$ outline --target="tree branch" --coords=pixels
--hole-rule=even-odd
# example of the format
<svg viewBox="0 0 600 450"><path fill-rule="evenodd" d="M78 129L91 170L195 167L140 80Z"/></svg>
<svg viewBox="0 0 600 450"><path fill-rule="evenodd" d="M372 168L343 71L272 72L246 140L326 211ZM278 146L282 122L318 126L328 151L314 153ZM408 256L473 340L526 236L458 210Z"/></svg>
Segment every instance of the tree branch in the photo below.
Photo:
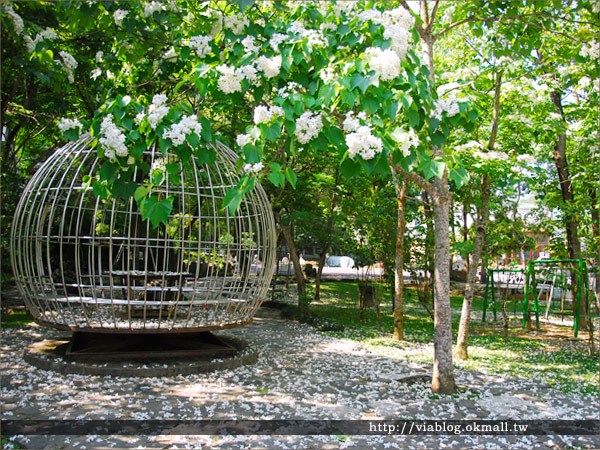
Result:
<svg viewBox="0 0 600 450"><path fill-rule="evenodd" d="M509 20L522 19L533 16L548 15L544 13L533 13L529 14L524 14L513 16L506 16L498 15L486 18L476 17L472 17L466 18L450 25L432 37L436 40L451 30L465 23L473 22L477 21L486 22L492 22L500 20Z"/></svg>
<svg viewBox="0 0 600 450"><path fill-rule="evenodd" d="M422 176L407 172L402 168L400 164L393 164L392 158L392 154L388 154L388 160L389 164L395 171L403 176L416 185L420 187L429 194L433 196L437 196L437 193L433 185L425 180Z"/></svg>

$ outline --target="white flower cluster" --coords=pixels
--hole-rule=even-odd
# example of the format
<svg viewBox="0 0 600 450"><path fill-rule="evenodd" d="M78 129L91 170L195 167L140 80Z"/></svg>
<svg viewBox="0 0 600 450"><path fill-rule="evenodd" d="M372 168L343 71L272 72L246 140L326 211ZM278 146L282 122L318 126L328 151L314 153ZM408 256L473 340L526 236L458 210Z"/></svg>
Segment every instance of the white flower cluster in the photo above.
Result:
<svg viewBox="0 0 600 450"><path fill-rule="evenodd" d="M328 43L323 34L320 30L313 30L305 28L301 22L295 21L288 29L288 33L293 36L299 37L303 39L307 39L307 44L309 48L316 47L325 47Z"/></svg>
<svg viewBox="0 0 600 450"><path fill-rule="evenodd" d="M164 104L167 102L167 96L163 94L155 94L153 98L152 102L148 109L148 113L147 115L148 121L152 129L156 129L158 124L169 112L169 107ZM136 116L136 120L139 124L146 116L145 114L141 113Z"/></svg>
<svg viewBox="0 0 600 450"><path fill-rule="evenodd" d="M348 147L349 157L354 158L358 153L364 160L368 160L374 158L376 154L380 153L383 149L383 144L381 139L372 135L369 126L361 126L354 132L350 133L345 136L345 140Z"/></svg>
<svg viewBox="0 0 600 450"><path fill-rule="evenodd" d="M395 137L399 145L399 148L404 157L410 156L410 149L419 145L419 138L411 128L408 132L404 131L398 136Z"/></svg>
<svg viewBox="0 0 600 450"><path fill-rule="evenodd" d="M34 51L38 43L44 40L54 40L58 38L57 33L50 28L46 28L45 30L39 31L33 41L28 35L24 35L24 41L27 48L30 53Z"/></svg>
<svg viewBox="0 0 600 450"><path fill-rule="evenodd" d="M253 65L249 64L236 69L241 74L243 78L247 79L252 85L257 86L260 84L260 79L258 75L258 70Z"/></svg>
<svg viewBox="0 0 600 450"><path fill-rule="evenodd" d="M589 77L585 76L579 80L578 84L580 88L584 89L590 85L591 84L591 80Z"/></svg>
<svg viewBox="0 0 600 450"><path fill-rule="evenodd" d="M167 168L167 160L164 158L156 158L152 163L152 173L156 170L161 170L159 171L163 172L168 169Z"/></svg>
<svg viewBox="0 0 600 450"><path fill-rule="evenodd" d="M401 7L383 12L374 9L361 12L358 16L359 20L365 22L369 20L384 27L384 39L391 39L391 49L396 53L399 58L405 58L408 49L410 33L408 32L414 24L414 20L410 13Z"/></svg>
<svg viewBox="0 0 600 450"><path fill-rule="evenodd" d="M169 138L175 146L179 146L184 143L187 135L193 132L200 136L202 125L199 123L196 115L192 115L190 116L184 115L180 122L172 125L171 128L166 130L163 134L163 138Z"/></svg>
<svg viewBox="0 0 600 450"><path fill-rule="evenodd" d="M321 114L313 114L309 111L305 111L301 116L296 119L296 128L294 133L300 143L305 144L316 137L323 127L323 122Z"/></svg>
<svg viewBox="0 0 600 450"><path fill-rule="evenodd" d="M580 52L580 56L584 57L588 57L593 60L598 60L600 57L600 42L596 41L596 42L592 41L589 45L589 46L584 43Z"/></svg>
<svg viewBox="0 0 600 450"><path fill-rule="evenodd" d="M255 39L253 36L247 35L241 42L243 46L246 53L256 53L259 51L259 47L255 44Z"/></svg>
<svg viewBox="0 0 600 450"><path fill-rule="evenodd" d="M272 58L268 58L264 56L260 56L257 62L257 68L264 73L265 77L272 78L279 75L282 61L282 57L279 55L277 55Z"/></svg>
<svg viewBox="0 0 600 450"><path fill-rule="evenodd" d="M64 68L67 75L68 80L71 85L74 81L73 71L77 68L78 64L74 57L66 51L60 51L59 54L62 60L61 64Z"/></svg>
<svg viewBox="0 0 600 450"><path fill-rule="evenodd" d="M83 126L77 119L63 118L62 118L57 125L60 131L64 132L71 129L79 129L79 133L80 132Z"/></svg>
<svg viewBox="0 0 600 450"><path fill-rule="evenodd" d="M345 119L343 123L343 131L349 132L356 131L361 125L360 119L366 120L366 114L364 111L355 116L353 111L349 111L347 114Z"/></svg>
<svg viewBox="0 0 600 450"><path fill-rule="evenodd" d="M478 151L473 154L475 157L484 161L508 161L508 156L506 153L500 152L493 150L494 151L482 152Z"/></svg>
<svg viewBox="0 0 600 450"><path fill-rule="evenodd" d="M252 143L256 142L255 141L254 137L249 134L240 134L236 136L236 141L237 145L241 148L244 148L247 144Z"/></svg>
<svg viewBox="0 0 600 450"><path fill-rule="evenodd" d="M382 50L377 47L371 47L366 50L366 54L369 58L369 65L377 74L382 81L390 81L396 78L400 75L400 60L397 54L391 50Z"/></svg>
<svg viewBox="0 0 600 450"><path fill-rule="evenodd" d="M218 80L218 87L223 93L228 94L241 91L242 87L241 82L244 78L244 74L238 69L232 66L221 65L216 67L216 70L221 73L221 77Z"/></svg>
<svg viewBox="0 0 600 450"><path fill-rule="evenodd" d="M479 151L483 150L484 146L480 142L473 140L464 144L456 146L455 149L456 152L471 152L474 150Z"/></svg>
<svg viewBox="0 0 600 450"><path fill-rule="evenodd" d="M259 162L254 164L247 163L243 165L243 170L244 172L249 174L254 175L258 174L264 167L263 162Z"/></svg>
<svg viewBox="0 0 600 450"><path fill-rule="evenodd" d="M269 44L274 51L278 51L279 49L279 45L288 39L288 35L280 33L276 33L272 35L270 39Z"/></svg>
<svg viewBox="0 0 600 450"><path fill-rule="evenodd" d="M17 34L20 35L23 33L24 25L23 19L15 12L11 3L6 2L4 5L4 10L9 16L13 24L14 29Z"/></svg>
<svg viewBox="0 0 600 450"><path fill-rule="evenodd" d="M153 1L149 3L144 3L144 18L148 18L149 17L155 12L164 9L164 5L159 1Z"/></svg>
<svg viewBox="0 0 600 450"><path fill-rule="evenodd" d="M102 51L98 51L95 56L95 59L97 63L101 63L103 62L103 58L104 54Z"/></svg>
<svg viewBox="0 0 600 450"><path fill-rule="evenodd" d="M445 112L448 118L460 113L459 104L459 99L456 98L456 89L459 85L455 83L450 83L439 87L438 87L437 91L440 98L434 103L435 109L433 112L433 117L438 120L442 121L442 114ZM444 94L446 97L445 99L441 98Z"/></svg>
<svg viewBox="0 0 600 450"><path fill-rule="evenodd" d="M224 28L231 30L234 34L238 35L242 33L245 27L249 25L249 20L245 15L240 13L241 14L237 14L229 15L224 18Z"/></svg>
<svg viewBox="0 0 600 450"><path fill-rule="evenodd" d="M167 162L165 158L161 157L159 157L154 160L151 167L151 172L158 171L164 172L166 169L166 164Z"/></svg>
<svg viewBox="0 0 600 450"><path fill-rule="evenodd" d="M335 68L331 65L329 65L323 69L320 73L319 76L324 83L328 84L334 80L335 76Z"/></svg>
<svg viewBox="0 0 600 450"><path fill-rule="evenodd" d="M283 98L284 98L288 97L291 93L295 92L297 89L301 87L298 83L291 81L281 88L277 90L277 95Z"/></svg>
<svg viewBox="0 0 600 450"><path fill-rule="evenodd" d="M114 12L113 16L115 23L119 28L120 26L121 28L123 19L127 16L128 12L127 10L118 9Z"/></svg>
<svg viewBox="0 0 600 450"><path fill-rule="evenodd" d="M206 56L212 50L209 43L213 40L212 36L197 35L190 38L188 43L189 47L193 49L197 55L197 56L202 57Z"/></svg>
<svg viewBox="0 0 600 450"><path fill-rule="evenodd" d="M264 105L258 105L254 111L254 123L257 124L269 122L275 117L280 117L284 116L284 110L279 106L273 106L269 107Z"/></svg>
<svg viewBox="0 0 600 450"><path fill-rule="evenodd" d="M125 144L126 137L116 125L114 124L112 115L110 116L106 116L103 120L100 127L100 134L101 136L99 140L100 145L104 150L104 156L110 160L115 160L116 156L123 157L128 156L129 151Z"/></svg>
<svg viewBox="0 0 600 450"><path fill-rule="evenodd" d="M526 165L532 165L536 163L536 160L534 156L527 154L522 154L517 157L517 161Z"/></svg>

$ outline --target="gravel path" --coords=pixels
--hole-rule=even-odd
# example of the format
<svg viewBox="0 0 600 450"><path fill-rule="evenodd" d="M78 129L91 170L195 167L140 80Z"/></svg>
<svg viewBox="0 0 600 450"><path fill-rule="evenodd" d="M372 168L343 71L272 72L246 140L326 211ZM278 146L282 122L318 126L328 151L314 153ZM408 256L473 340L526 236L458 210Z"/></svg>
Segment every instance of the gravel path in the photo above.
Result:
<svg viewBox="0 0 600 450"><path fill-rule="evenodd" d="M251 326L222 333L245 338L260 350L257 364L216 373L158 378L129 378L65 375L40 370L27 364L21 357L23 349L31 343L65 334L35 326L2 331L2 419L269 419L418 419L599 419L599 398L567 395L532 380L507 378L460 370L456 370L457 382L466 389L456 396L440 396L431 395L427 382L406 383L398 380L405 377L430 373L431 366L375 355L354 341L324 337L306 325L280 320L278 311L262 308ZM254 436L11 436L18 444L27 448L77 448L86 449L109 448L407 448L599 448L598 436Z"/></svg>

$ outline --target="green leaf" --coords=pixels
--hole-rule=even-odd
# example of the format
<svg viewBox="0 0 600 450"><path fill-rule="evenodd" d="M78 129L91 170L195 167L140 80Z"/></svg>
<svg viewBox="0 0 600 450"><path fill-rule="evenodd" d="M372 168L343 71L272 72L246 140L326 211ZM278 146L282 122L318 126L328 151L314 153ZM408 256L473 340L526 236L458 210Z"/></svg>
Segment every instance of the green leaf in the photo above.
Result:
<svg viewBox="0 0 600 450"><path fill-rule="evenodd" d="M99 181L95 181L93 184L93 189L94 195L103 199L108 199L110 194L106 184Z"/></svg>
<svg viewBox="0 0 600 450"><path fill-rule="evenodd" d="M117 179L113 184L112 188L112 192L114 197L119 197L124 199L128 199L132 197L136 190L137 184L133 181L125 181L121 179Z"/></svg>
<svg viewBox="0 0 600 450"><path fill-rule="evenodd" d="M469 179L469 175L466 169L462 167L458 167L450 170L449 175L449 179L455 182L457 188L462 187L466 183L467 183Z"/></svg>
<svg viewBox="0 0 600 450"><path fill-rule="evenodd" d="M151 180L154 185L160 185L165 181L166 177L164 172L160 170L154 170L152 174Z"/></svg>
<svg viewBox="0 0 600 450"><path fill-rule="evenodd" d="M223 201L223 208L228 208L230 213L230 214L234 214L239 207L244 196L244 194L240 188L236 186L227 191Z"/></svg>
<svg viewBox="0 0 600 450"><path fill-rule="evenodd" d="M198 147L198 146L200 142L200 138L194 133L189 133L191 134L186 135L186 140L191 147L194 148Z"/></svg>
<svg viewBox="0 0 600 450"><path fill-rule="evenodd" d="M149 192L149 188L145 186L139 186L134 192L133 196L137 204L139 205Z"/></svg>
<svg viewBox="0 0 600 450"><path fill-rule="evenodd" d="M285 172L285 176L288 181L294 189L296 188L297 176L293 170L289 167L286 167Z"/></svg>
<svg viewBox="0 0 600 450"><path fill-rule="evenodd" d="M435 176L439 178L442 178L446 165L440 161L431 161L425 165L423 172L426 179L429 179Z"/></svg>
<svg viewBox="0 0 600 450"><path fill-rule="evenodd" d="M443 132L437 131L431 135L431 139L432 143L434 146L441 147L445 144L446 140L445 136L444 136Z"/></svg>
<svg viewBox="0 0 600 450"><path fill-rule="evenodd" d="M66 130L63 132L63 136L71 141L77 141L79 138L79 129L77 128L73 128Z"/></svg>
<svg viewBox="0 0 600 450"><path fill-rule="evenodd" d="M420 116L419 112L411 108L406 110L407 118L408 116L410 126L413 128L417 128L420 122Z"/></svg>
<svg viewBox="0 0 600 450"><path fill-rule="evenodd" d="M114 163L110 162L105 162L101 167L99 172L101 180L110 182L114 181L118 169L118 165Z"/></svg>
<svg viewBox="0 0 600 450"><path fill-rule="evenodd" d="M166 166L167 171L171 177L178 177L180 172L181 167L179 163L167 163Z"/></svg>
<svg viewBox="0 0 600 450"><path fill-rule="evenodd" d="M359 174L361 170L360 164L354 160L348 157L346 157L342 162L340 166L340 172L346 179L350 179Z"/></svg>
<svg viewBox="0 0 600 450"><path fill-rule="evenodd" d="M343 104L347 105L348 107L353 108L356 103L358 96L359 95L354 92L355 91L343 89L341 93L342 99Z"/></svg>
<svg viewBox="0 0 600 450"><path fill-rule="evenodd" d="M356 73L352 76L351 81L351 85L352 89L356 88L357 87L364 93L365 93L371 83L371 79L368 77L366 77L359 73Z"/></svg>
<svg viewBox="0 0 600 450"><path fill-rule="evenodd" d="M390 120L395 121L399 106L398 102L391 102L385 106L384 111L387 116Z"/></svg>
<svg viewBox="0 0 600 450"><path fill-rule="evenodd" d="M369 96L366 97L362 99L362 104L363 108L370 112L370 113L375 114L379 108L379 102L376 98Z"/></svg>
<svg viewBox="0 0 600 450"><path fill-rule="evenodd" d="M157 196L153 196L143 199L141 206L142 219L145 220L149 219L153 226L156 227L162 223L166 224L168 220L168 217L173 207L173 198L169 198L159 201Z"/></svg>
<svg viewBox="0 0 600 450"><path fill-rule="evenodd" d="M320 87L318 96L322 104L326 104L335 96L336 92L336 88L335 84L331 83L332 84L325 84Z"/></svg>
<svg viewBox="0 0 600 450"><path fill-rule="evenodd" d="M281 124L276 122L266 127L264 130L265 139L271 142L275 142L281 135Z"/></svg>
<svg viewBox="0 0 600 450"><path fill-rule="evenodd" d="M54 58L52 50L48 49L40 52L39 57L41 63L47 62L51 62L50 63L54 60Z"/></svg>

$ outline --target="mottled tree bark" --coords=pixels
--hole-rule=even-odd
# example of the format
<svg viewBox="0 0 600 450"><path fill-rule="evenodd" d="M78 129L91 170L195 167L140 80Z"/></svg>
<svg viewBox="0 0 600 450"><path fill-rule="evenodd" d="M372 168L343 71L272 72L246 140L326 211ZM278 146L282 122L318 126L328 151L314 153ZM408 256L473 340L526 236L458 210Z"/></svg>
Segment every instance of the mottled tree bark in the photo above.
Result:
<svg viewBox="0 0 600 450"><path fill-rule="evenodd" d="M308 305L303 299L306 294L306 280L301 266L299 257L289 226L279 220L279 224L283 235L287 243L294 269L294 274L297 282L297 286L299 301L299 307L302 313L309 315L310 313Z"/></svg>

